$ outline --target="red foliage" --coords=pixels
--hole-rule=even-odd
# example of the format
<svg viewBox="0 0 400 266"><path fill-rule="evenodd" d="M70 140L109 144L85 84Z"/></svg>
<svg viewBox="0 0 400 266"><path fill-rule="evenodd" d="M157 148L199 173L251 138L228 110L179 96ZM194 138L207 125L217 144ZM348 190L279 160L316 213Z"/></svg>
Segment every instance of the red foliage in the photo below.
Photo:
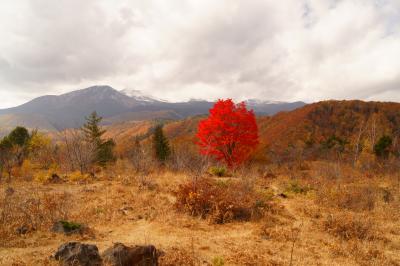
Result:
<svg viewBox="0 0 400 266"><path fill-rule="evenodd" d="M219 100L210 111L209 117L199 123L197 136L199 140L197 143L200 147L201 153L206 155L210 155L214 157L218 160L224 161L228 167L233 168L246 161L258 144L258 128L256 123L255 116L252 110L247 110L245 103L240 103L235 105L231 99Z"/></svg>

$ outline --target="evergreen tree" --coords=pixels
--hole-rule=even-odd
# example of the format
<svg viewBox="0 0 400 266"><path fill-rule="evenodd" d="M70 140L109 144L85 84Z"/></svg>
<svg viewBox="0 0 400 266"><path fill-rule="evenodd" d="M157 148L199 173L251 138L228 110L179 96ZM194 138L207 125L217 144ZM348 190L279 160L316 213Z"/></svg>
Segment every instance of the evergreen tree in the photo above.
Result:
<svg viewBox="0 0 400 266"><path fill-rule="evenodd" d="M8 136L9 140L15 145L17 145L21 147L27 146L28 143L30 139L30 135L28 131L25 127L16 127L13 131L12 130Z"/></svg>
<svg viewBox="0 0 400 266"><path fill-rule="evenodd" d="M21 166L23 162L28 154L28 150L30 141L31 140L31 136L26 128L22 127L17 127L11 131L9 135L3 138L0 142L0 177L3 170L5 169L8 173L10 180L11 176L11 169L15 166Z"/></svg>
<svg viewBox="0 0 400 266"><path fill-rule="evenodd" d="M99 117L95 111L88 117L85 117L86 121L82 128L84 134L87 141L94 144L98 147L102 144L102 138L101 140L102 135L107 131L101 129L99 126L100 122L102 121L102 117Z"/></svg>
<svg viewBox="0 0 400 266"><path fill-rule="evenodd" d="M164 134L162 125L157 125L155 128L153 136L153 142L155 154L155 156L157 160L163 163L169 158L171 152L170 149L168 140L165 136Z"/></svg>
<svg viewBox="0 0 400 266"><path fill-rule="evenodd" d="M376 156L381 158L385 158L385 159L389 157L390 149L391 146L393 141L392 142L392 138L389 136L382 136L374 146L374 152Z"/></svg>
<svg viewBox="0 0 400 266"><path fill-rule="evenodd" d="M114 140L110 139L106 141L103 140L102 137L106 130L102 130L99 125L102 120L102 117L98 116L96 112L93 112L90 116L85 118L87 122L83 125L82 130L84 134L86 141L94 145L95 149L94 163L99 163L100 165L104 165L108 162L116 160L113 154L113 150L115 146Z"/></svg>
<svg viewBox="0 0 400 266"><path fill-rule="evenodd" d="M116 161L115 160L115 158L113 154L113 150L116 144L115 143L113 139L109 139L108 141L102 142L98 150L97 157L97 161L100 165L104 165L108 162Z"/></svg>
<svg viewBox="0 0 400 266"><path fill-rule="evenodd" d="M23 162L26 156L27 156L29 144L31 137L31 136L28 131L25 127L19 127L19 126L12 130L8 136L9 141L10 141L14 148L15 159L18 166L22 165Z"/></svg>

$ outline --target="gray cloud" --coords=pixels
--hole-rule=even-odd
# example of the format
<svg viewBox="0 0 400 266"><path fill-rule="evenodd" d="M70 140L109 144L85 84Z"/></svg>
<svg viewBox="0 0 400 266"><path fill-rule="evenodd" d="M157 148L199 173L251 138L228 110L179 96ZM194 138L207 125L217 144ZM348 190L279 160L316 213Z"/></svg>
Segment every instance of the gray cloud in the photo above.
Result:
<svg viewBox="0 0 400 266"><path fill-rule="evenodd" d="M79 0L64 0L60 1L40 0L34 1L23 0L19 1L1 1L0 6L0 31L4 37L0 40L0 97L10 99L0 106L10 106L45 93L59 93L95 84L109 84L117 88L136 88L159 97L174 100L183 100L191 98L206 98L231 97L239 100L250 97L277 100L301 100L312 101L331 98L344 99L353 98L400 101L400 6L396 1L334 0L271 1L267 0L241 1L223 0L219 1L205 0L168 1L158 0L141 1Z"/></svg>
<svg viewBox="0 0 400 266"><path fill-rule="evenodd" d="M120 18L110 18L93 0L83 1L74 0L57 2L48 0L40 0L27 2L26 18L14 33L18 39L10 45L8 50L3 51L3 56L7 58L8 64L0 64L3 79L11 84L22 88L29 84L48 85L43 90L51 90L51 85L61 83L75 83L85 79L95 79L115 74L122 70L122 66L129 55L122 52L126 45L124 37L134 24L126 9L122 10ZM132 64L126 68L134 69Z"/></svg>

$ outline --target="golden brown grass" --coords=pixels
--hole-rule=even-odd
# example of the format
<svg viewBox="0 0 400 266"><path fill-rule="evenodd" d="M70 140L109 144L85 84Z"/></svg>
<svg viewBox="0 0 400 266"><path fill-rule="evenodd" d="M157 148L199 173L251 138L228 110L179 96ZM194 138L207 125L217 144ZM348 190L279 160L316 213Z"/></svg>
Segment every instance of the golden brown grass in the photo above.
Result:
<svg viewBox="0 0 400 266"><path fill-rule="evenodd" d="M223 190L220 198L236 204L235 199L244 198L239 194L246 192L252 207L261 194L267 204L263 208L263 215L257 219L230 219L229 223L217 224L211 219L203 219L176 208L178 199L176 193L182 185L188 184L193 178L185 174L166 171L155 172L149 175L137 175L127 167L120 164L118 169L110 169L97 174L97 179L82 184L70 181L62 184L42 184L37 182L15 181L8 185L0 183L0 265L57 265L48 257L64 242L74 240L96 244L101 251L118 241L130 245L152 243L166 254L160 260L161 265L210 265L223 261L225 265L289 265L291 260L293 265L400 265L400 234L399 191L392 176L371 177L366 179L362 173L353 172L341 180L326 180L315 174L317 170L313 164L288 176L285 170L274 168L274 178L266 178L262 171L249 173L244 176L225 179L216 178L212 183L220 188L234 188L230 190ZM86 224L94 230L94 236L57 234L50 232L51 224L59 218ZM24 225L31 226L30 231L25 234L17 234L15 230ZM287 198L281 196L294 181L296 186ZM296 193L298 187L312 188L303 193ZM7 191L8 186L13 188L14 192Z"/></svg>
<svg viewBox="0 0 400 266"><path fill-rule="evenodd" d="M33 188L29 189L20 188L15 190L11 188L6 188L4 197L0 201L0 247L12 246L16 234L19 235L30 233L36 231L45 230L51 226L53 222L58 220L67 219L70 206L70 194L61 192L51 193L38 189Z"/></svg>

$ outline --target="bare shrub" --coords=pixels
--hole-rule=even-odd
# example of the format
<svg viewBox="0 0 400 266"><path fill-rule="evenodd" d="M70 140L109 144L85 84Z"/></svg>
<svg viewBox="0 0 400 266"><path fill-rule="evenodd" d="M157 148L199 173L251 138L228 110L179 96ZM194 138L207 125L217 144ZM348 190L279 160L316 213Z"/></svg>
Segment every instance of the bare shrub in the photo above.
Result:
<svg viewBox="0 0 400 266"><path fill-rule="evenodd" d="M157 188L157 184L150 175L143 174L139 173L139 174L135 176L134 180L135 180L138 186L139 190L154 190Z"/></svg>
<svg viewBox="0 0 400 266"><path fill-rule="evenodd" d="M63 163L67 166L68 170L74 171L78 170L82 173L87 173L90 169L96 155L96 148L94 144L89 142L85 140L85 136L82 131L74 130L64 131L59 134L60 138L63 142L62 151L64 154L65 159Z"/></svg>
<svg viewBox="0 0 400 266"><path fill-rule="evenodd" d="M176 194L177 198L176 207L187 212L193 216L199 216L205 218L212 210L212 204L211 200L215 195L215 188L212 184L212 181L207 179L202 179L197 181L193 181L180 185Z"/></svg>
<svg viewBox="0 0 400 266"><path fill-rule="evenodd" d="M330 185L323 185L317 192L316 202L323 205L328 206L355 211L370 211L374 209L376 202L376 191L372 188L368 186L342 185Z"/></svg>
<svg viewBox="0 0 400 266"><path fill-rule="evenodd" d="M186 172L197 177L202 174L206 172L210 167L210 158L207 156L203 156L199 154L197 150L192 147L188 147L187 145L175 145L173 147L171 156L168 162L168 166L171 170L176 171L181 171Z"/></svg>
<svg viewBox="0 0 400 266"><path fill-rule="evenodd" d="M129 152L128 157L132 163L133 167L136 171L137 173L141 173L146 175L153 171L151 170L155 168L156 168L157 164L155 160L154 159L152 147L150 144L146 143L141 143L139 137L137 137L134 144L132 149Z"/></svg>
<svg viewBox="0 0 400 266"><path fill-rule="evenodd" d="M374 224L372 220L364 215L359 215L347 213L339 213L335 215L330 215L322 222L324 230L333 235L342 239L347 240L355 239L364 240L373 240L377 238Z"/></svg>
<svg viewBox="0 0 400 266"><path fill-rule="evenodd" d="M239 183L220 182L216 182L210 179L203 178L196 181L191 181L187 183L180 185L176 194L177 197L176 208L184 211L194 216L199 216L203 218L210 217L214 223L225 223L234 220L245 220L245 221L262 217L265 209L269 206L263 197L254 191L249 192L246 187Z"/></svg>

